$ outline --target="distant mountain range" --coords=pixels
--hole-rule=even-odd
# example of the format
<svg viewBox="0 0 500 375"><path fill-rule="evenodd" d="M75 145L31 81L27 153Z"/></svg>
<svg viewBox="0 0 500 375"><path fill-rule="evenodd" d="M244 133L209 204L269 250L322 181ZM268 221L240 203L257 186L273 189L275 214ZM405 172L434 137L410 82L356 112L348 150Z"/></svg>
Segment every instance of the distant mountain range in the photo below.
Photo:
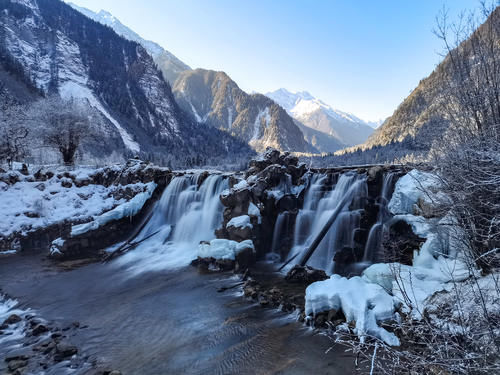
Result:
<svg viewBox="0 0 500 375"><path fill-rule="evenodd" d="M267 116L258 115L268 107L272 109L272 104L253 94L245 94L226 73L199 69L194 71L180 60L157 44L144 39L109 13L102 10L96 13L84 8L71 4L76 9L91 18L112 28L119 34L130 40L140 43L151 55L164 75L172 85L176 99L184 110L191 113L196 121L208 123L217 128L225 130L246 141L257 150L270 146L276 147L283 150L305 152L331 152L349 146L364 142L371 133L371 128L377 127L380 123L367 123L353 115L334 109L305 92L293 94L283 89L266 95L286 110L288 114L296 120L292 122L289 117L276 109L269 118L272 125L269 129L264 121ZM211 86L214 76L220 82L228 82L222 88L224 95L220 92L221 86L215 88ZM300 138L299 132L303 133L304 143ZM234 96L227 93L234 90ZM227 94L226 99L220 100ZM322 114L328 115L325 119Z"/></svg>
<svg viewBox="0 0 500 375"><path fill-rule="evenodd" d="M292 116L304 125L310 128L333 137L341 144L345 146L351 146L365 142L369 136L373 133L373 127L359 118L352 114L335 109L329 105L305 91L294 93L282 88L275 91L264 94L279 104Z"/></svg>
<svg viewBox="0 0 500 375"><path fill-rule="evenodd" d="M333 152L343 148L365 142L377 124L365 122L352 114L337 110L306 92L292 93L283 88L267 94L246 94L226 73L200 69L193 69L158 44L143 38L106 11L95 12L60 0L11 0L0 4L0 58L0 98L18 97L20 102L34 100L44 95L58 93L62 98L83 98L102 115L102 125L94 130L103 134L99 154L114 151L126 154L139 153L151 158L181 159L187 156L220 157L248 154L250 150L245 144L258 151L270 146L281 150L308 153Z"/></svg>

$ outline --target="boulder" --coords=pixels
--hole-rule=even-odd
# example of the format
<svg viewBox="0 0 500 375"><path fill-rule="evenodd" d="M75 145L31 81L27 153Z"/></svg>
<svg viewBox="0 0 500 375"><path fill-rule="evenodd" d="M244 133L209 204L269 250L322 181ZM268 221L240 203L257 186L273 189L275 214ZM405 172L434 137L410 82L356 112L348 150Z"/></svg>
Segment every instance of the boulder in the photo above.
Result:
<svg viewBox="0 0 500 375"><path fill-rule="evenodd" d="M76 346L66 342L61 342L56 345L56 351L59 356L63 358L71 357L72 356L78 352L78 350Z"/></svg>
<svg viewBox="0 0 500 375"><path fill-rule="evenodd" d="M15 314L13 314L8 317L8 318L4 320L3 325L7 325L15 324L22 321L22 319L19 315Z"/></svg>
<svg viewBox="0 0 500 375"><path fill-rule="evenodd" d="M220 196L220 200L222 204L226 207L231 207L242 206L247 205L247 209L250 201L250 190L248 187L241 189L232 189L228 191L224 192Z"/></svg>
<svg viewBox="0 0 500 375"><path fill-rule="evenodd" d="M256 259L255 258L255 252L253 247L249 246L243 249L238 253L235 256L235 270L236 272L241 271L243 271L254 264Z"/></svg>
<svg viewBox="0 0 500 375"><path fill-rule="evenodd" d="M324 271L315 269L309 266L305 266L303 267L299 265L295 265L286 275L285 279L290 282L299 282L307 284L310 284L314 282L324 280L329 278Z"/></svg>

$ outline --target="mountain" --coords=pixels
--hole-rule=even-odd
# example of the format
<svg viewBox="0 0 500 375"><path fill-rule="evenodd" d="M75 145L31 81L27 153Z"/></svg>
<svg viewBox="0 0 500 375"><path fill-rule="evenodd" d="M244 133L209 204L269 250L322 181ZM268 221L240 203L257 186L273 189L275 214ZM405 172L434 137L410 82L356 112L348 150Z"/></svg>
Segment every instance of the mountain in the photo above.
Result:
<svg viewBox="0 0 500 375"><path fill-rule="evenodd" d="M107 26L111 27L116 33L129 40L137 42L144 47L153 58L156 63L169 83L173 85L173 84L180 73L191 68L171 53L156 43L142 38L142 37L119 21L118 19L108 12L101 10L100 12L96 13L86 8L78 6L72 3L67 3L72 7L93 20Z"/></svg>
<svg viewBox="0 0 500 375"><path fill-rule="evenodd" d="M197 121L228 132L251 145L255 149L259 151L269 146L285 151L308 152L318 152L315 148L306 142L301 131L287 112L272 100L262 94L246 94L226 73L207 70L197 69L181 73L173 86L173 92L178 103L183 109L190 112Z"/></svg>
<svg viewBox="0 0 500 375"><path fill-rule="evenodd" d="M373 128L362 120L351 114L334 109L330 106L307 92L301 92L293 93L283 88L264 94L283 107L289 114L306 126L337 139L340 144L350 146L362 143L372 134Z"/></svg>
<svg viewBox="0 0 500 375"><path fill-rule="evenodd" d="M244 143L225 133L196 123L176 103L169 84L165 81L152 58L142 46L118 35L110 28L88 18L59 0L0 0L0 70L10 77L3 82L7 90L13 91L14 82L39 96L58 95L65 99L75 98L83 100L100 113L106 129L94 129L101 145L110 152L118 151L128 155L139 154L150 159L173 160L189 157L235 157L241 154L247 154L251 151ZM107 141L118 137L119 145Z"/></svg>
<svg viewBox="0 0 500 375"><path fill-rule="evenodd" d="M500 76L498 66L495 59L491 59L492 68L486 63L466 64L460 69L462 73L458 74L453 68L450 54L448 54L429 76L421 80L418 85L387 120L374 133L363 146L364 149L397 144L403 144L409 151L418 150L429 150L435 141L441 142L446 133L450 128L449 112L445 109L454 101L453 110L465 114L469 111L455 98L456 91L447 92L447 86L462 86L471 79L472 84L477 86L472 90L483 91L490 87L494 87L497 93L500 82L495 82ZM495 48L493 54L498 54L498 47L500 43L500 7L496 7L487 20L466 40L453 52L454 59L489 61L488 55L476 55L477 51L481 52L481 48ZM483 42L478 41L485 37L492 41L493 46L484 47ZM482 100L482 96L471 93L471 97L480 98L474 100ZM493 70L488 75L478 69ZM483 108L489 108L491 104L489 104Z"/></svg>

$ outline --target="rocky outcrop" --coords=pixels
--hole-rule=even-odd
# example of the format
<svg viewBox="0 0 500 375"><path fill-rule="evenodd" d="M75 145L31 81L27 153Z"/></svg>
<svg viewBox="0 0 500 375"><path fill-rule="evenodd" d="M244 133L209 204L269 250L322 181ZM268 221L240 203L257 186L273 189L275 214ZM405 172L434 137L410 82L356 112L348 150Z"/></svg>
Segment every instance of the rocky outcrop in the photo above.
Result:
<svg viewBox="0 0 500 375"><path fill-rule="evenodd" d="M30 228L25 226L21 232L14 232L6 236L0 236L0 250L8 250L48 252L56 238L65 240L62 254L58 254L60 258L69 258L93 256L99 254L99 250L120 241L126 239L127 233L131 233L149 212L153 202L158 198L165 187L170 181L173 175L169 169L160 167L135 159L131 159L124 165L101 168L91 172L79 170L65 170L45 168L37 168L33 174L25 174L15 171L0 173L0 180L7 184L4 188L8 189L18 182L31 182L39 191L45 191L47 187L59 184L66 189L73 189L81 199L83 205L88 198L85 194L78 192L80 187L96 186L113 187L109 192L116 201L129 201L142 192L140 188L141 184L155 183L157 187L151 198L134 219L127 217L115 222L110 223L97 231L92 231L82 236L72 237L71 232L72 226L84 223L94 218L74 218L70 217L43 227ZM25 212L24 216L37 215L37 212ZM55 191L50 190L50 194L60 194Z"/></svg>
<svg viewBox="0 0 500 375"><path fill-rule="evenodd" d="M245 172L244 179L231 181L231 188L221 195L221 201L225 208L222 227L218 229L216 233L218 238L225 238L240 241L250 239L254 242L258 258L271 250L270 245L272 241L273 229L278 215L282 212L296 213L300 206L301 192L304 187L299 185L302 177L306 171L305 165L298 162L298 158L287 153L281 153L275 149L268 148L265 153L251 160L249 164L249 169ZM246 215L250 218L247 226L235 226L233 222Z"/></svg>

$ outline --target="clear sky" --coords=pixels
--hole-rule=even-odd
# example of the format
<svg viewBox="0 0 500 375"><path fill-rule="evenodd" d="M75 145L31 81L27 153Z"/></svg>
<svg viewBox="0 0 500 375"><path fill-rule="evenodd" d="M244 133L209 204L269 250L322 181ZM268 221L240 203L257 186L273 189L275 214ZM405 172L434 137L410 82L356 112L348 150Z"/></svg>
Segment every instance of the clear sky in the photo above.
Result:
<svg viewBox="0 0 500 375"><path fill-rule="evenodd" d="M71 0L76 4L96 11L107 10L143 37L157 42L193 68L202 68L225 71L244 91L268 92L283 87L291 91L307 91L336 108L353 113L364 120L377 120L391 115L398 105L417 85L419 81L430 73L440 60L441 45L432 32L437 14L445 4L453 17L460 11L477 8L478 0L77 0Z"/></svg>

